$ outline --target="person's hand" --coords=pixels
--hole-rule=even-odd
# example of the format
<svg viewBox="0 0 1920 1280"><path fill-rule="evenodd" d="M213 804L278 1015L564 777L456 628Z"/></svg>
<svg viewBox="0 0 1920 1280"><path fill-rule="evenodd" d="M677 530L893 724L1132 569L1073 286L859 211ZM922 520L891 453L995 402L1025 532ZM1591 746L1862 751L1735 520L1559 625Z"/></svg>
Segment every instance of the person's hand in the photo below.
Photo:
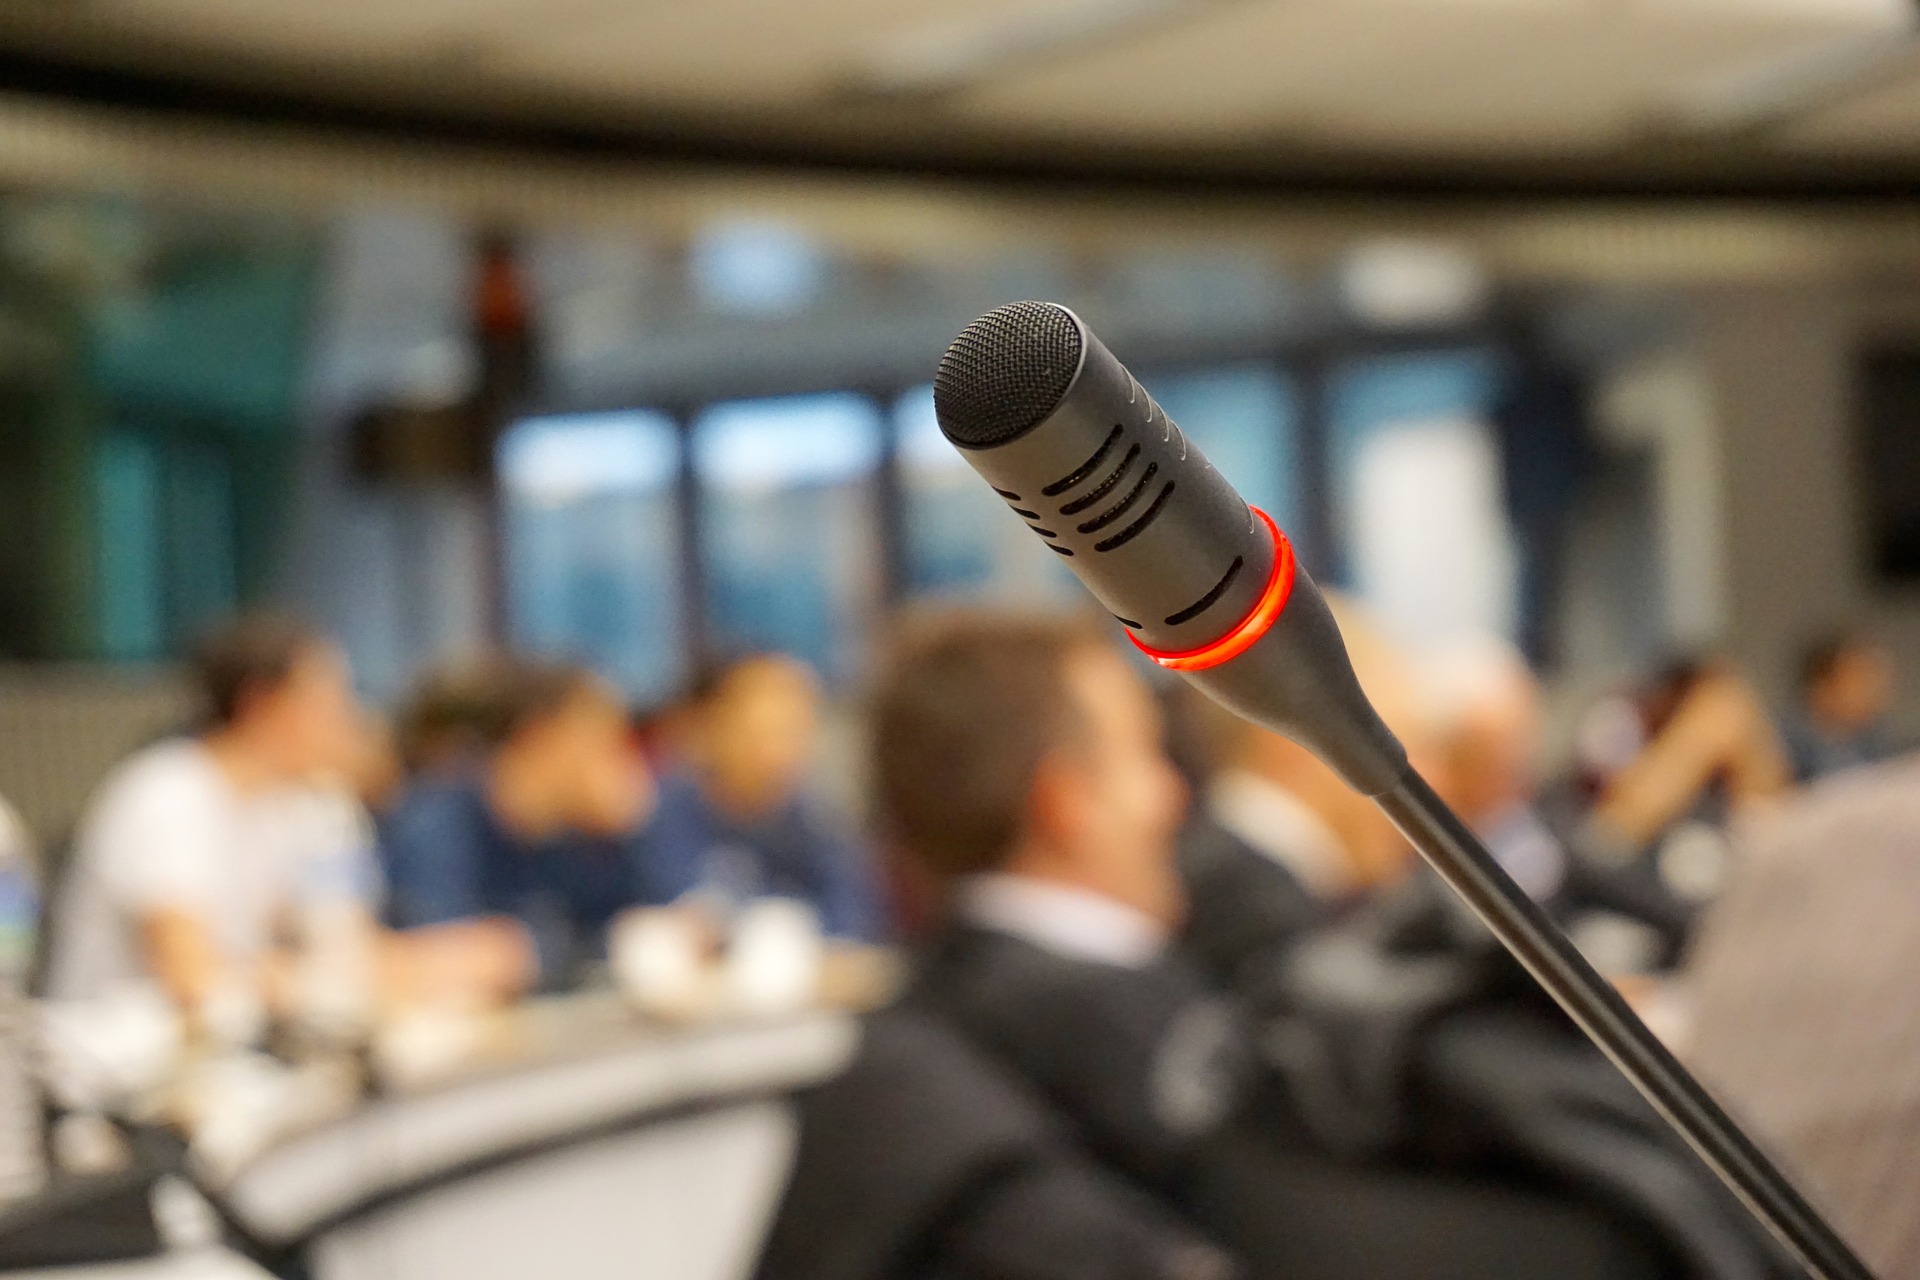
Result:
<svg viewBox="0 0 1920 1280"><path fill-rule="evenodd" d="M382 950L384 990L390 1004L402 1007L429 1005L468 1007L494 1005L510 1001L529 991L538 975L538 962L533 940L524 926L510 917L483 917L385 934Z"/></svg>

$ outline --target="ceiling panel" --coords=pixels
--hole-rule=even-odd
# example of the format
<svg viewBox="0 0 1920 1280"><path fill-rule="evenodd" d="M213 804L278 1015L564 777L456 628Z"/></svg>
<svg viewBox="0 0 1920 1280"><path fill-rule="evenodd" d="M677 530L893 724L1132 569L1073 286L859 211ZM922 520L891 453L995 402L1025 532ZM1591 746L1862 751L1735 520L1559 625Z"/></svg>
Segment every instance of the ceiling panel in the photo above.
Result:
<svg viewBox="0 0 1920 1280"><path fill-rule="evenodd" d="M1912 155L1920 152L1920 68L1911 61L1893 81L1816 113L1779 133L1778 144L1794 150L1819 153Z"/></svg>
<svg viewBox="0 0 1920 1280"><path fill-rule="evenodd" d="M545 7L551 21L566 21L575 10L606 10L619 0L549 0L545 6L523 0L238 0L95 0L86 13L91 24L229 51L252 50L274 56L294 55L306 60L429 59L483 34L502 35L532 24L534 13Z"/></svg>
<svg viewBox="0 0 1920 1280"><path fill-rule="evenodd" d="M1902 39L1916 21L1911 0L982 0L962 7L930 0L89 0L73 9L73 30L98 32L304 66L401 68L395 83L487 95L494 83L577 95L585 119L606 103L665 104L732 114L759 112L776 127L786 113L832 106L997 138L1203 145L1270 152L1291 142L1375 154L1415 151L1525 157L1605 152L1653 132L1691 92L1846 36ZM1844 91L1820 99L1834 104L1780 137L1801 151L1920 152L1920 75L1850 99ZM957 91L848 108L847 87L885 59L939 54L944 42L958 53Z"/></svg>
<svg viewBox="0 0 1920 1280"><path fill-rule="evenodd" d="M952 4L933 0L659 0L576 23L540 23L521 39L494 47L488 62L493 69L555 86L727 109L749 105L816 101L829 96L875 31L927 22L952 13ZM978 0L967 12L984 17L1012 16L1031 8L1037 0Z"/></svg>
<svg viewBox="0 0 1920 1280"><path fill-rule="evenodd" d="M1587 4L1491 4L1461 0L1349 0L1341 5L1271 4L1217 8L1188 25L1074 57L978 90L965 103L970 117L999 126L1062 128L1112 136L1223 138L1248 131L1370 144L1481 144L1490 147L1602 143L1639 126L1691 79L1739 61L1776 54L1860 25L1860 18L1807 18L1762 11L1732 15L1683 6L1658 12Z"/></svg>

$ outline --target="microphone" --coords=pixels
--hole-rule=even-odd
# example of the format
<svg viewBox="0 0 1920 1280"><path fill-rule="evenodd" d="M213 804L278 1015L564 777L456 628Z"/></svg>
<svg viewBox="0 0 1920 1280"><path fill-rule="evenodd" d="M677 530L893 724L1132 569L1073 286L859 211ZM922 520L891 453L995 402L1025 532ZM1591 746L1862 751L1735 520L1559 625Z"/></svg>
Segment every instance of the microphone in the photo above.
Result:
<svg viewBox="0 0 1920 1280"><path fill-rule="evenodd" d="M1405 751L1362 693L1333 618L1312 578L1297 564L1289 540L1266 513L1250 508L1102 343L1067 309L1047 303L1021 302L1000 308L970 325L948 349L934 380L935 412L944 435L1052 552L1062 557L1151 660L1186 677L1236 713L1306 744L1367 796L1385 793L1407 769Z"/></svg>
<svg viewBox="0 0 1920 1280"><path fill-rule="evenodd" d="M1302 742L1382 808L1426 860L1760 1220L1822 1280L1872 1280L1863 1264L1417 774L1358 684L1334 618L1273 519L1246 504L1076 314L1056 304L1019 301L970 323L946 351L933 383L936 415L943 434L1039 539L1064 560L1152 662L1175 671L1241 716Z"/></svg>

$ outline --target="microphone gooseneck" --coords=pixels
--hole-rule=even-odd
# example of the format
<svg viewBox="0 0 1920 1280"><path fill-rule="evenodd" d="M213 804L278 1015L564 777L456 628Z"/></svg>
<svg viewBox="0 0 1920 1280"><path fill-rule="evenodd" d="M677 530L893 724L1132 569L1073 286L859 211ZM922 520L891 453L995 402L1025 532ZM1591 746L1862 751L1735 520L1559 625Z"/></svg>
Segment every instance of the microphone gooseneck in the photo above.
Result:
<svg viewBox="0 0 1920 1280"><path fill-rule="evenodd" d="M1872 1280L1871 1273L1419 776L1360 688L1332 613L1274 521L1247 505L1073 312L1048 302L1022 302L999 308L969 325L942 359L933 388L941 431L1020 519L1073 570L1151 660L1182 675L1239 715L1300 741L1377 803L1441 877L1746 1205L1821 1280Z"/></svg>

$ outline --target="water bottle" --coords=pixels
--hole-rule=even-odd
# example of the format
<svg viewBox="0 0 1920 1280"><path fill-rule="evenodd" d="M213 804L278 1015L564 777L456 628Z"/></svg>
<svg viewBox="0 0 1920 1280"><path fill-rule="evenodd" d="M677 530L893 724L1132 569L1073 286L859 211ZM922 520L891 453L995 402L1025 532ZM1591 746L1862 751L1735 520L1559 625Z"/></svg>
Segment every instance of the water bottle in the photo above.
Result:
<svg viewBox="0 0 1920 1280"><path fill-rule="evenodd" d="M29 1052L30 1020L26 989L35 954L39 908L37 883L25 829L13 812L0 803L0 1204L31 1195L43 1187L46 1175L42 1127L42 1103L31 1069Z"/></svg>

